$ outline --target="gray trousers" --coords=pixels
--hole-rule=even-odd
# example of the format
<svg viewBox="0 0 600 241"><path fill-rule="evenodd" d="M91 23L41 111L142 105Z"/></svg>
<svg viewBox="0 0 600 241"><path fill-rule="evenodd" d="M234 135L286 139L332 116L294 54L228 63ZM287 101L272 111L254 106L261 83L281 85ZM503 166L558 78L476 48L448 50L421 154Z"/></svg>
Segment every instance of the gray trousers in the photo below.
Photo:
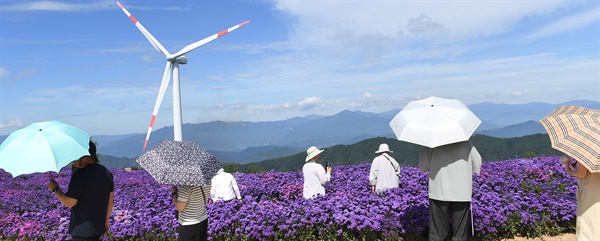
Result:
<svg viewBox="0 0 600 241"><path fill-rule="evenodd" d="M450 227L449 226L449 213L451 213L452 227L453 232L452 239L454 241L467 241L467 237L469 229L470 202L452 202L429 199L429 222L430 226L429 233L429 241L444 241L448 235Z"/></svg>

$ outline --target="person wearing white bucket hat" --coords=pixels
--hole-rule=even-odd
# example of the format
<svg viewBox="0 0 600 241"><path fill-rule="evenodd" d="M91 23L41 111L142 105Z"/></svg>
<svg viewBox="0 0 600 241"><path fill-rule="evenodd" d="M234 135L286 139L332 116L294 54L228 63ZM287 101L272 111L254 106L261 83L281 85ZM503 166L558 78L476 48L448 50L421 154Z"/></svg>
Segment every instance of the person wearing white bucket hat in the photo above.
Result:
<svg viewBox="0 0 600 241"><path fill-rule="evenodd" d="M330 167L324 168L321 164L317 163L320 155L324 150L323 149L319 150L316 146L312 146L307 149L307 155L303 169L304 184L303 185L303 197L307 199L311 199L316 195L325 195L325 189L324 187L328 185L330 181L332 168Z"/></svg>
<svg viewBox="0 0 600 241"><path fill-rule="evenodd" d="M379 156L375 157L372 163L369 176L369 182L372 187L373 192L377 191L378 192L391 188L398 187L400 179L400 168L398 162L392 157L388 154L393 153L386 143L381 143L379 149L374 153L380 154Z"/></svg>

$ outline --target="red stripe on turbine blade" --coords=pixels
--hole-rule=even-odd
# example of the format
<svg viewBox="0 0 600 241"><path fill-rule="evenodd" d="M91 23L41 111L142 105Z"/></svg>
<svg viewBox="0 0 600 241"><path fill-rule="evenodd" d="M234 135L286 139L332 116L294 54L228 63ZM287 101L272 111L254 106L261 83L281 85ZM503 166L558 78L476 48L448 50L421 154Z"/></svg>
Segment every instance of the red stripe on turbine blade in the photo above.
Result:
<svg viewBox="0 0 600 241"><path fill-rule="evenodd" d="M224 30L220 32L217 34L217 37L220 37L228 33L230 31L226 30Z"/></svg>
<svg viewBox="0 0 600 241"><path fill-rule="evenodd" d="M248 20L244 22L240 24L239 25L240 28L242 26L245 25L251 21Z"/></svg>
<svg viewBox="0 0 600 241"><path fill-rule="evenodd" d="M136 18L132 15L129 15L130 20L135 24L137 24L137 19L134 19Z"/></svg>
<svg viewBox="0 0 600 241"><path fill-rule="evenodd" d="M143 147L143 151L145 151L147 146L148 140L149 139L146 139Z"/></svg>
<svg viewBox="0 0 600 241"><path fill-rule="evenodd" d="M153 127L154 121L155 123L156 115L152 115L152 116L149 127Z"/></svg>
<svg viewBox="0 0 600 241"><path fill-rule="evenodd" d="M117 1L117 3L121 9L125 8L120 4L121 3Z"/></svg>

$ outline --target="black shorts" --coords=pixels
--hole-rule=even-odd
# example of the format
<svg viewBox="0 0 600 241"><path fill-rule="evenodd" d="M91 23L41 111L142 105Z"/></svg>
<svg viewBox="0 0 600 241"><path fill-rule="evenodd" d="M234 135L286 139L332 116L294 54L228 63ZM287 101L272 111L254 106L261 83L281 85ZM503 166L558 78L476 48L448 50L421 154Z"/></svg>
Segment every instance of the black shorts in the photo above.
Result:
<svg viewBox="0 0 600 241"><path fill-rule="evenodd" d="M101 237L102 236L90 237L78 237L72 236L72 240L75 241L99 241Z"/></svg>
<svg viewBox="0 0 600 241"><path fill-rule="evenodd" d="M206 241L208 238L208 219L205 220L197 224L189 225L181 225L178 230L178 241Z"/></svg>

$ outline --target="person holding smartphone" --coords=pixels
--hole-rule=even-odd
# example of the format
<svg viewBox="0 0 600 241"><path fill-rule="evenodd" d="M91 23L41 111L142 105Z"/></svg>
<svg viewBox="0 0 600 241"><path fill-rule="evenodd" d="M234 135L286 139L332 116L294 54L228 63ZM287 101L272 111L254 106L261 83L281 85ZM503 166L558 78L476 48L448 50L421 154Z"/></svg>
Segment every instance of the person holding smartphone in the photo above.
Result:
<svg viewBox="0 0 600 241"><path fill-rule="evenodd" d="M311 146L307 151L307 155L303 169L304 184L303 185L303 197L307 199L311 199L317 195L325 196L325 187L329 184L331 177L332 167L328 167L324 168L321 164L318 163L319 155L324 151L323 149L319 150L316 146Z"/></svg>

